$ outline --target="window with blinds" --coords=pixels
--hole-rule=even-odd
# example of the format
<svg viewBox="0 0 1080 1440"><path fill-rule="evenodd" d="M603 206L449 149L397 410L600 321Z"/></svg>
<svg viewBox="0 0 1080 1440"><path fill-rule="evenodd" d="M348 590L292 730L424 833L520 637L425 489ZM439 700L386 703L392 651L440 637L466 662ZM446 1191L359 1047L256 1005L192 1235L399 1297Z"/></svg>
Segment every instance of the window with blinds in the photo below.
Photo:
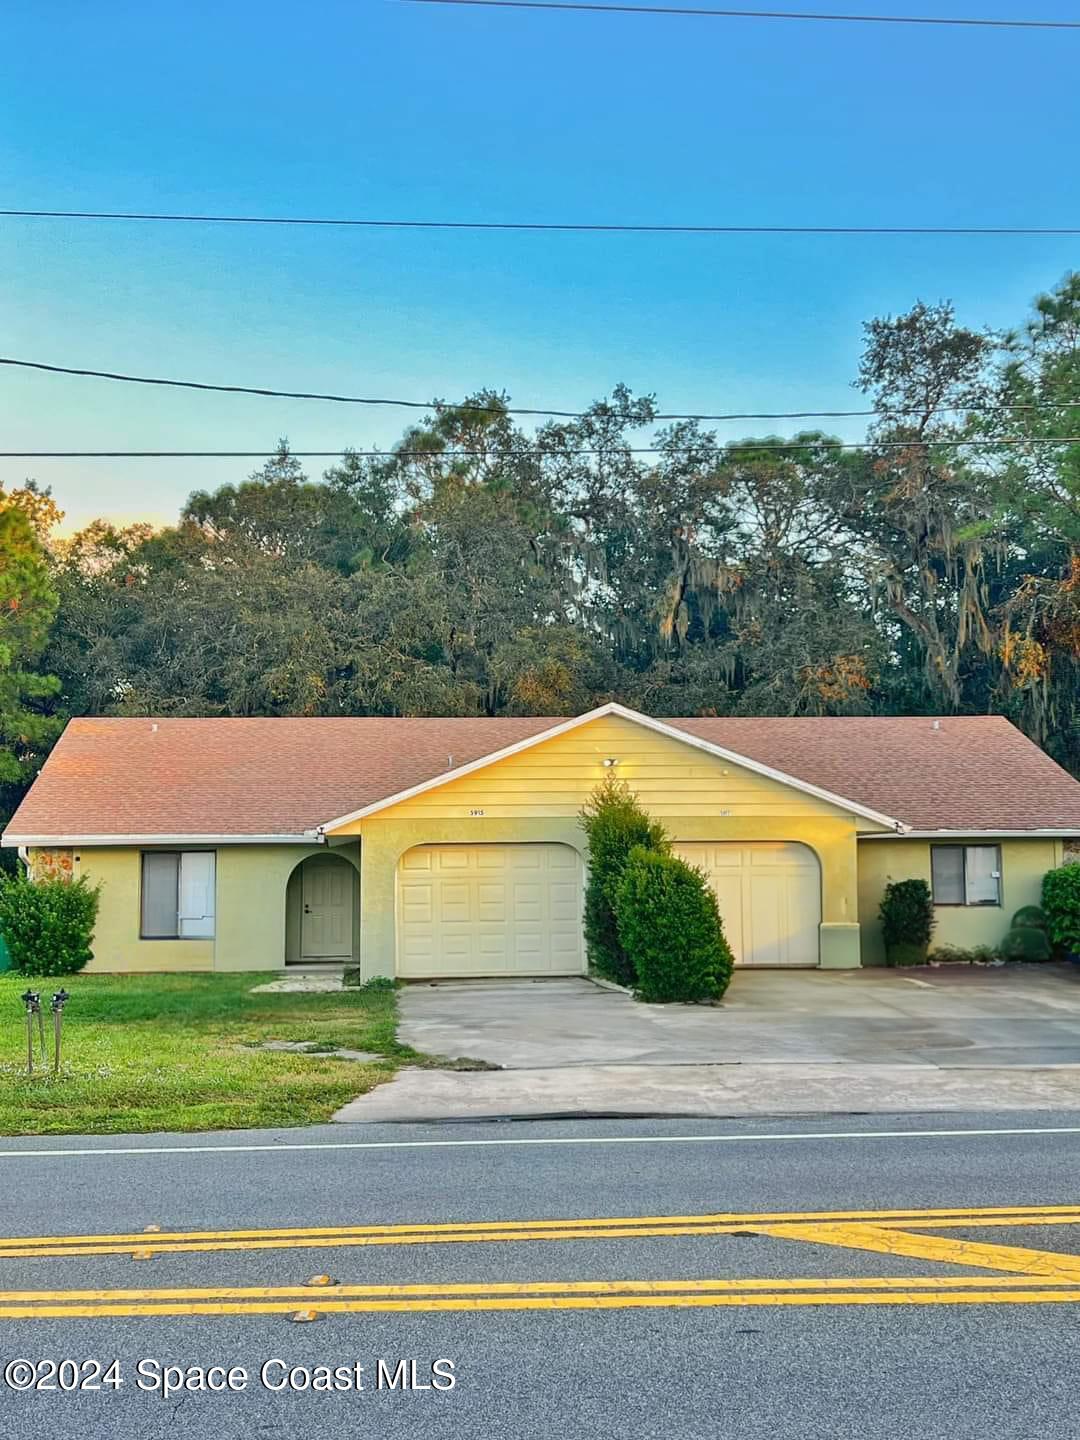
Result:
<svg viewBox="0 0 1080 1440"><path fill-rule="evenodd" d="M982 906L1001 904L1001 848L995 845L932 845L931 850L931 863L933 900L936 905Z"/></svg>
<svg viewBox="0 0 1080 1440"><path fill-rule="evenodd" d="M146 939L167 938L213 938L215 931L215 853L211 851L146 851L142 856L141 936Z"/></svg>

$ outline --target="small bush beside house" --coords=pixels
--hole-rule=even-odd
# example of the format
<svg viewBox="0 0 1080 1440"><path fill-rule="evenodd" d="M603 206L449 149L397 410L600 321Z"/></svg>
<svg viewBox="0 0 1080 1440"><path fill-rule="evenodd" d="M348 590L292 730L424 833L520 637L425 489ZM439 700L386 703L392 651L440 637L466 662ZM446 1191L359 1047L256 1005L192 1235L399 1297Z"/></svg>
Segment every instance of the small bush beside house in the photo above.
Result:
<svg viewBox="0 0 1080 1440"><path fill-rule="evenodd" d="M595 788L581 813L581 823L588 839L589 871L584 903L584 934L589 965L600 975L619 984L633 987L638 977L621 939L616 914L616 895L631 852L635 847L666 853L669 844L662 826L650 818L626 784L609 773L601 784Z"/></svg>
<svg viewBox="0 0 1080 1440"><path fill-rule="evenodd" d="M1029 905L1020 908L1013 916L1010 929L1000 947L1002 957L1012 960L1039 961L1049 960L1052 954L1045 914L1038 906Z"/></svg>
<svg viewBox="0 0 1080 1440"><path fill-rule="evenodd" d="M1045 915L1050 939L1072 955L1080 951L1080 863L1073 862L1048 871L1042 879L1042 908Z"/></svg>
<svg viewBox="0 0 1080 1440"><path fill-rule="evenodd" d="M0 875L0 931L4 935L13 970L23 975L58 976L74 974L83 969L92 957L91 945L99 900L99 887L91 886L84 876L77 880L51 879L33 882L23 875Z"/></svg>
<svg viewBox="0 0 1080 1440"><path fill-rule="evenodd" d="M636 973L638 998L650 1002L686 1002L714 1000L724 993L731 976L732 956L724 936L715 896L701 872L670 854L638 846L631 851L615 897L620 942Z"/></svg>
<svg viewBox="0 0 1080 1440"><path fill-rule="evenodd" d="M925 963L934 923L933 903L929 885L922 878L891 882L887 884L880 904L879 913L887 963L895 966Z"/></svg>
<svg viewBox="0 0 1080 1440"><path fill-rule="evenodd" d="M1043 961L1051 959L1051 947L1046 933L1034 927L1012 927L1005 937L999 949L1004 959L1017 961Z"/></svg>

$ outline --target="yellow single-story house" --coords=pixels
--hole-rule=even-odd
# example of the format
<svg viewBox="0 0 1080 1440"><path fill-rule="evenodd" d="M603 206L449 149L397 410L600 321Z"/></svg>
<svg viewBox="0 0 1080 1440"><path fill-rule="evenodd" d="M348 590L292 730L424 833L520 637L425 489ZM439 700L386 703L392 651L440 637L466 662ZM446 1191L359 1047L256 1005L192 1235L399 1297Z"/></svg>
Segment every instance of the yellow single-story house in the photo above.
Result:
<svg viewBox="0 0 1080 1440"><path fill-rule="evenodd" d="M105 972L265 970L296 965L359 965L364 977L544 976L583 973L582 899L587 851L578 815L591 790L613 767L667 830L678 853L702 868L717 892L728 940L741 965L847 968L884 961L876 911L888 880L925 877L934 891L937 945L997 945L1018 907L1039 902L1041 879L1080 834L1080 784L1001 717L793 718L652 718L610 703L576 718L84 718L71 721L3 836L36 874L85 875L102 886L91 970Z"/></svg>

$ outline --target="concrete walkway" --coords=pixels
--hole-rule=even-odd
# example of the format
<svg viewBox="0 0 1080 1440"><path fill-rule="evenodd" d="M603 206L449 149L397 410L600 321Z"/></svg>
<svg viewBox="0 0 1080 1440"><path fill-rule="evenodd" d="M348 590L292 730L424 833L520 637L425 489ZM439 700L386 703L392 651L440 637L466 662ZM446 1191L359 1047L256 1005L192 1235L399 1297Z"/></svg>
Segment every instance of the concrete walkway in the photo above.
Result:
<svg viewBox="0 0 1080 1440"><path fill-rule="evenodd" d="M738 971L721 1007L651 1006L584 980L455 982L408 986L402 993L401 1040L430 1054L478 1059L506 1068L500 1072L402 1071L396 1079L345 1107L335 1118L343 1120L417 1120L509 1115L594 1114L714 1115L1080 1107L1080 969L1051 965L836 972Z"/></svg>
<svg viewBox="0 0 1080 1440"><path fill-rule="evenodd" d="M440 1121L473 1119L666 1116L679 1118L825 1114L883 1114L976 1111L1064 1111L1080 1109L1080 1068L940 1070L932 1067L880 1065L750 1065L724 1066L606 1066L471 1073L410 1069L340 1109L333 1118L338 1121Z"/></svg>

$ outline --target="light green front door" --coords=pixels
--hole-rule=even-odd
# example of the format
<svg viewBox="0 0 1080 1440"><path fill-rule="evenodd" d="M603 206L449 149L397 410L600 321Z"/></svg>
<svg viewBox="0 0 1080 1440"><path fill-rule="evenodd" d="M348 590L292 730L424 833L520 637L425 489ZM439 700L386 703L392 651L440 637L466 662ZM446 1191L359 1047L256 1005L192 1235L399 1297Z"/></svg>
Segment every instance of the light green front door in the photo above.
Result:
<svg viewBox="0 0 1080 1440"><path fill-rule="evenodd" d="M352 956L353 894L356 872L347 862L332 860L322 862L315 860L304 865L302 873L303 909L301 931L301 959L334 959L349 960Z"/></svg>

